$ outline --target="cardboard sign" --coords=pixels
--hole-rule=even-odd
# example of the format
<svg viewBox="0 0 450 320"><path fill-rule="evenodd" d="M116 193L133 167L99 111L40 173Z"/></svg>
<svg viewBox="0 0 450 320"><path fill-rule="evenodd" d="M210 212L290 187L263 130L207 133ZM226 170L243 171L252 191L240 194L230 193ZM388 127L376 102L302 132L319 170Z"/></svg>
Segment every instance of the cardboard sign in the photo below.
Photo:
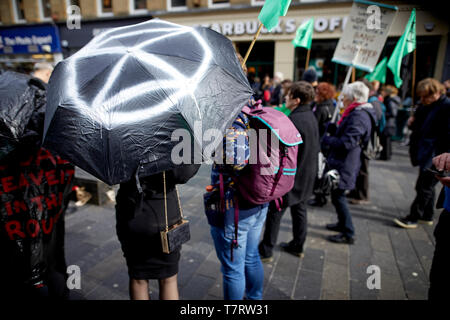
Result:
<svg viewBox="0 0 450 320"><path fill-rule="evenodd" d="M368 72L372 72L376 65L383 48L393 21L398 11L398 7L362 0L355 0L349 17L342 36L339 41L334 54L332 61L341 64L354 67Z"/></svg>

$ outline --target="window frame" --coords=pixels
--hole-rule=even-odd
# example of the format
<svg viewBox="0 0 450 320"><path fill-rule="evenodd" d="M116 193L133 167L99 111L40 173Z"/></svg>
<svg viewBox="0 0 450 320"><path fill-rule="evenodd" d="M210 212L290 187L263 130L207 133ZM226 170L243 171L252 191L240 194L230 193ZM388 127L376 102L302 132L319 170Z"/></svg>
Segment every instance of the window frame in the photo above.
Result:
<svg viewBox="0 0 450 320"><path fill-rule="evenodd" d="M26 17L23 18L25 19L19 19L18 16L18 10L19 10L17 0L12 0L13 10L14 22L17 24L22 24L27 22L26 19ZM25 15L25 13L23 14Z"/></svg>
<svg viewBox="0 0 450 320"><path fill-rule="evenodd" d="M137 0L129 0L129 9L130 15L132 15L147 14L149 12L148 9L135 9L135 1Z"/></svg>
<svg viewBox="0 0 450 320"><path fill-rule="evenodd" d="M114 16L114 12L103 12L103 5L102 0L97 0L97 16L100 17L112 17Z"/></svg>
<svg viewBox="0 0 450 320"><path fill-rule="evenodd" d="M251 5L254 6L263 6L265 2L266 1L258 0L251 0Z"/></svg>
<svg viewBox="0 0 450 320"><path fill-rule="evenodd" d="M226 8L230 7L231 3L230 5L230 0L226 3L219 3L215 4L214 5L213 0L208 0L208 8Z"/></svg>
<svg viewBox="0 0 450 320"><path fill-rule="evenodd" d="M187 4L187 0L185 6L173 7L172 6L172 0L166 0L166 3L167 11L177 12L175 11L184 11L188 9Z"/></svg>
<svg viewBox="0 0 450 320"><path fill-rule="evenodd" d="M50 17L45 17L44 14L43 1L45 0L36 0L38 1L38 5L39 15L41 21L52 21L51 11L50 13Z"/></svg>

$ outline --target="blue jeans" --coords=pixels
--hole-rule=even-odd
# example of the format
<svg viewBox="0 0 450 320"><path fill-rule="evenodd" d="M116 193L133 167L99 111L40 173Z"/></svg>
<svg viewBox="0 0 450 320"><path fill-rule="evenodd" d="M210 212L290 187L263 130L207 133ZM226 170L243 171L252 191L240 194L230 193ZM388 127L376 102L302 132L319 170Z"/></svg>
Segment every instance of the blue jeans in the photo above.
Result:
<svg viewBox="0 0 450 320"><path fill-rule="evenodd" d="M345 190L339 189L335 189L337 190L333 190L331 194L332 202L336 210L338 217L338 226L344 230L343 233L346 236L352 238L354 235L354 227L352 223L351 213L349 212L347 199L345 195Z"/></svg>
<svg viewBox="0 0 450 320"><path fill-rule="evenodd" d="M239 214L238 233L238 248L233 248L233 261L231 261L231 250L232 236L234 233L234 224L233 219L226 219L225 228L220 228L211 226L211 234L214 241L217 256L222 265L224 298L226 300L242 300L245 294L246 298L250 300L261 300L263 291L264 273L263 267L258 250L258 245L263 225L266 217L268 206L264 205L248 210L240 210Z"/></svg>

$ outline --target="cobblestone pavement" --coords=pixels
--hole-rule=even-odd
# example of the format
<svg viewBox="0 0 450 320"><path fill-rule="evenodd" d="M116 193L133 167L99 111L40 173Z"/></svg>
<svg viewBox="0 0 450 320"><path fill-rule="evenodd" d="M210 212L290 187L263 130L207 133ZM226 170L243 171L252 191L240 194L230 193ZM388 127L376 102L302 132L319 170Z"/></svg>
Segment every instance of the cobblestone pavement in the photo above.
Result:
<svg viewBox="0 0 450 320"><path fill-rule="evenodd" d="M308 207L308 233L303 260L275 248L273 262L265 265L264 299L274 300L349 299L353 300L392 299L427 299L428 279L434 248L433 226L420 225L417 229L406 230L394 226L392 219L406 215L415 194L414 188L418 169L411 167L406 147L394 143L394 155L391 161L370 161L370 203L366 205L349 205L356 231L354 246L329 243L325 237L334 233L323 228L326 224L336 222L336 215L331 203L322 208ZM66 257L69 265L78 265L81 269L81 290L72 290L71 299L128 299L128 278L126 266L115 231L114 205L111 203L103 206L86 205L76 210L72 203L66 216ZM191 240L183 246L178 278L181 299L217 300L223 298L220 265L216 256L208 225L203 212L202 194L209 181L210 167L202 166L198 174L187 184L180 187L181 200L184 212L191 223ZM381 273L381 289L369 290L367 286L367 268L371 265L379 266ZM283 217L278 242L289 241L291 237L291 217L287 212ZM151 299L158 299L158 285L156 280L150 280ZM435 214L435 224L440 212Z"/></svg>

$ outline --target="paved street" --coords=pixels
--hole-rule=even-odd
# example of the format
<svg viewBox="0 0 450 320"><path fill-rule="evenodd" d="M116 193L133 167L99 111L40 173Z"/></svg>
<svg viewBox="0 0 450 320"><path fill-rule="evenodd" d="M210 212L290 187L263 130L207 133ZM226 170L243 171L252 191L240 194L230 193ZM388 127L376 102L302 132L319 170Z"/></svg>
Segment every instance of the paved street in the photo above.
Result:
<svg viewBox="0 0 450 320"><path fill-rule="evenodd" d="M370 205L350 205L356 232L356 243L352 246L329 243L325 238L333 233L324 228L325 224L335 222L336 214L331 204L319 209L310 207L308 213L309 222L305 256L302 260L276 248L273 262L264 265L265 271L264 299L276 300L331 299L355 300L382 299L427 299L428 278L434 249L433 226L420 225L417 229L405 230L395 226L391 219L406 215L415 194L414 187L418 169L411 167L406 147L393 143L394 155L391 161L370 161ZM114 204L101 206L87 205L76 210L72 202L66 217L66 257L69 265L74 264L81 268L81 290L72 290L72 299L100 300L105 299L128 299L128 278L126 266L115 231ZM222 291L220 265L215 253L207 222L203 212L202 194L209 181L209 166L202 166L198 174L186 185L180 187L181 200L184 212L191 223L191 240L183 246L180 264L179 285L181 299L223 299ZM370 265L377 265L381 271L381 289L368 290L366 283L368 278L367 269ZM291 240L291 215L286 213L282 220L279 242ZM150 280L151 299L158 299L158 286L156 280ZM439 210L435 217L435 224L439 216Z"/></svg>

